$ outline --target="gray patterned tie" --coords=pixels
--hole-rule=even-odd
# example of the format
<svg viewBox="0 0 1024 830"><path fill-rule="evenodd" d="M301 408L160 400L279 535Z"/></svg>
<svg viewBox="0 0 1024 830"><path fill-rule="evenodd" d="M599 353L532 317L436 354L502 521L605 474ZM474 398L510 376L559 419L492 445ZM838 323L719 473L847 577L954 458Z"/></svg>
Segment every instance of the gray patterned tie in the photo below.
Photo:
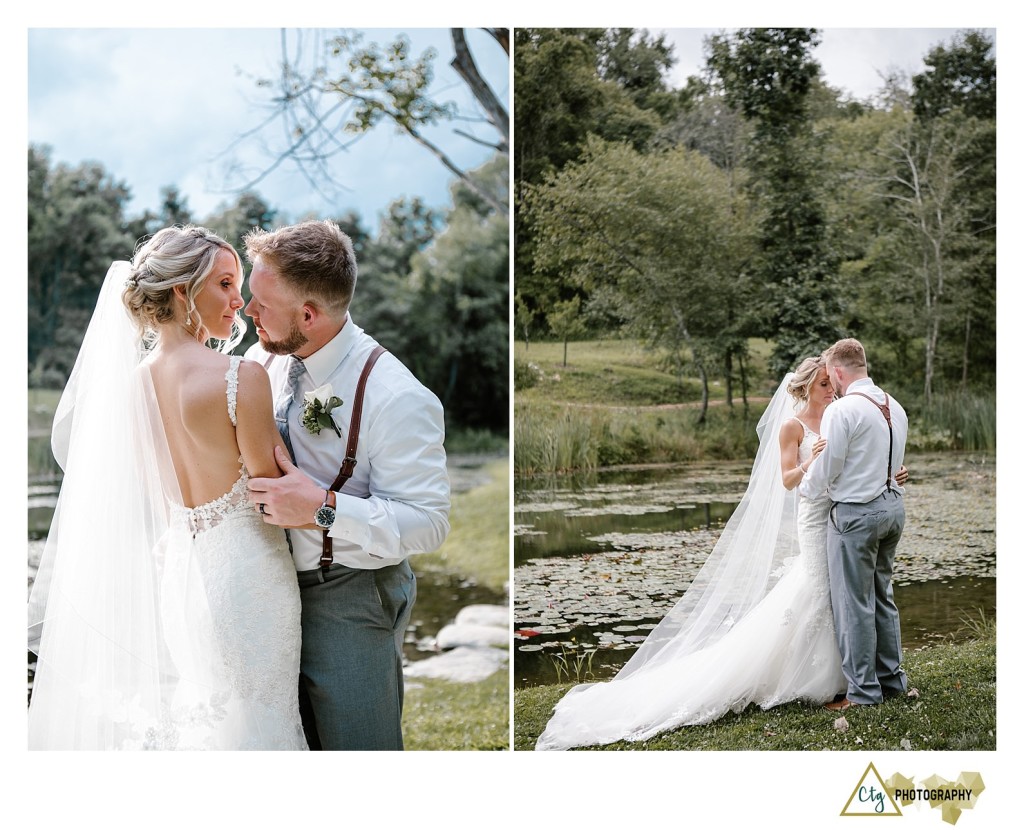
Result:
<svg viewBox="0 0 1024 830"><path fill-rule="evenodd" d="M289 359L287 394L279 400L275 410L275 417L279 431L288 450L294 461L294 453L290 437L289 423L288 416L292 404L298 396L299 388L299 380L305 370L303 361L292 354Z"/></svg>

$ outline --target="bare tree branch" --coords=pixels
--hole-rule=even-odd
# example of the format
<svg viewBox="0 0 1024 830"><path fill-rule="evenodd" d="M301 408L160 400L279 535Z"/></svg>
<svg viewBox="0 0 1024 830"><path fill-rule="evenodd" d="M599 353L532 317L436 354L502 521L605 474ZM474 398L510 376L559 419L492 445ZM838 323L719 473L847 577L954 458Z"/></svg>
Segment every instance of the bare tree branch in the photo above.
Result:
<svg viewBox="0 0 1024 830"><path fill-rule="evenodd" d="M463 28L451 28L455 57L450 64L469 87L474 96L486 112L492 125L497 129L502 140L499 145L501 152L508 153L509 124L508 113L481 76L469 50Z"/></svg>

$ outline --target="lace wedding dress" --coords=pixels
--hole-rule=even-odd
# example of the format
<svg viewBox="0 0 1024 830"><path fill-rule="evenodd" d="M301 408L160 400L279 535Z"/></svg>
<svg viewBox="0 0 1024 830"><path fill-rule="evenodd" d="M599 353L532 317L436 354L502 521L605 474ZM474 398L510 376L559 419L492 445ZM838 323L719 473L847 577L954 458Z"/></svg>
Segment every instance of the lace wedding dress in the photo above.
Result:
<svg viewBox="0 0 1024 830"><path fill-rule="evenodd" d="M699 630L698 645L690 647L683 642L696 631L667 620L658 627L671 628L657 643L646 644L611 682L575 687L557 704L554 714L537 744L537 750L557 750L623 741L641 741L676 727L709 723L729 712L739 712L752 703L767 708L799 699L822 704L846 688L834 632L829 591L825 544L829 499L799 500L795 513L797 551L774 561L759 602L747 602L739 597L750 580L746 569L710 588L695 580L697 590L723 607L715 623ZM805 427L799 450L800 462L807 462L817 435ZM762 438L762 448L777 444L777 428ZM729 559L713 563L710 569L728 572ZM777 547L785 547L785 530L772 536ZM772 471L778 492L782 490L777 462ZM763 522L765 517L748 513L739 520ZM707 603L686 610L699 618ZM775 461L778 451L767 453Z"/></svg>
<svg viewBox="0 0 1024 830"><path fill-rule="evenodd" d="M264 522L247 501L248 473L243 463L231 490L214 501L192 508L172 504L170 527L163 555L162 616L169 651L181 676L190 679L177 690L169 711L147 738L150 749L306 749L298 708L297 689L301 643L299 591L292 560L283 531ZM229 418L234 425L238 367L242 357L233 356L226 376ZM198 590L205 598L196 609L191 600Z"/></svg>
<svg viewBox="0 0 1024 830"><path fill-rule="evenodd" d="M28 647L38 655L28 715L29 749L306 749L297 702L300 644L300 600L295 572L283 531L265 524L247 502L245 465L230 490L214 502L186 508L178 486L144 346L120 299L130 266L120 261L110 267L75 365L54 416L51 447L65 475L28 605ZM233 357L226 373L226 407L234 424L239 357Z"/></svg>

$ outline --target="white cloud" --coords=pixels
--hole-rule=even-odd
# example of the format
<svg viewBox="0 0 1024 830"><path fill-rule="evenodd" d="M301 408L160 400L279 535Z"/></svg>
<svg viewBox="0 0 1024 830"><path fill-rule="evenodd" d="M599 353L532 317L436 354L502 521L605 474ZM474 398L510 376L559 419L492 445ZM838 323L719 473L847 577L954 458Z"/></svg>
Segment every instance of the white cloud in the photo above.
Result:
<svg viewBox="0 0 1024 830"><path fill-rule="evenodd" d="M52 145L54 160L73 165L86 160L98 160L115 178L127 182L135 197L128 209L133 213L159 206L159 188L173 184L182 190L199 219L235 197L228 189L239 186L270 166L274 156L260 147L283 148L288 140L279 123L270 124L259 139L250 138L225 155L232 141L264 120L273 90L257 89L255 77L273 77L280 58L280 30L270 29L36 29L29 32L28 141ZM328 200L320 196L289 161L254 187L268 202L292 219L310 212L337 214L356 209L370 227L390 202L403 195L418 195L434 206L447 203L451 174L421 147L383 123L333 161L331 169L349 189ZM461 113L469 113L473 103L448 64L452 49L447 29L408 29L414 56L431 46L438 50L433 88L441 99L457 99ZM477 60L499 94L508 97L508 61L496 43L483 32L467 33ZM466 140L450 136L447 126L435 129L458 162L471 168L483 162L490 153ZM388 42L400 29L368 31L366 41ZM225 171L233 169L237 175L225 180Z"/></svg>

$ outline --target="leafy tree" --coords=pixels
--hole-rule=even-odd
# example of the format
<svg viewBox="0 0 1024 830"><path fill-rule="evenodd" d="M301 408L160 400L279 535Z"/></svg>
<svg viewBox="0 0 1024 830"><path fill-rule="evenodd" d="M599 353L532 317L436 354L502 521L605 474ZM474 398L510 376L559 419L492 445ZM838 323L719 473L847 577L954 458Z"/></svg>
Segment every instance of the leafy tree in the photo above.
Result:
<svg viewBox="0 0 1024 830"><path fill-rule="evenodd" d="M647 148L663 122L665 86L662 75L672 60L662 39L653 40L644 32L637 36L633 30L567 29L516 29L515 78L516 100L516 133L514 171L517 190L515 222L516 286L522 300L535 314L540 328L551 328L545 317L556 303L570 301L582 290L569 284L560 273L545 273L535 263L533 229L522 210L523 189L528 185L539 183L579 156L589 135L626 143L639 150Z"/></svg>
<svg viewBox="0 0 1024 830"><path fill-rule="evenodd" d="M830 243L824 200L821 149L823 137L815 133L810 111L810 97L819 78L819 66L810 55L818 40L815 29L739 29L735 34L711 38L709 64L724 92L725 100L754 124L748 158L751 188L761 213L760 255L756 271L764 293L763 336L774 338L773 372L782 373L800 358L818 351L838 337L839 308L835 276L839 266Z"/></svg>
<svg viewBox="0 0 1024 830"><path fill-rule="evenodd" d="M155 231L165 227L190 224L194 222L193 216L187 199L175 185L169 185L160 189L161 203L159 213L155 218L156 226L151 230Z"/></svg>
<svg viewBox="0 0 1024 830"><path fill-rule="evenodd" d="M411 282L412 258L433 240L442 226L443 216L416 198L411 200L400 199L392 203L383 219L376 239L366 242L359 260L359 277L353 302L353 316L361 326L370 331L377 340L401 357L419 375L421 356L410 347L417 293Z"/></svg>
<svg viewBox="0 0 1024 830"><path fill-rule="evenodd" d="M548 324L551 331L563 344L563 367L567 366L568 344L570 340L580 337L587 330L582 315L581 299L578 294L569 299L555 303L548 314Z"/></svg>
<svg viewBox="0 0 1024 830"><path fill-rule="evenodd" d="M86 162L73 168L63 164L51 166L49 148L30 145L28 155L28 360L30 385L51 388L62 388L71 370L107 269L113 260L130 258L136 241L126 230L124 208L131 196L127 184L117 181L98 164Z"/></svg>
<svg viewBox="0 0 1024 830"><path fill-rule="evenodd" d="M485 209L476 197L476 189L464 186L460 180L453 189L453 208L447 217L447 226L431 243L413 257L410 286L415 292L411 316L407 321L412 349L408 359L418 368L417 374L438 394L450 419L463 426L508 432L509 255L507 218ZM501 192L507 185L507 167L503 158L497 158L470 175L480 177L482 186Z"/></svg>
<svg viewBox="0 0 1024 830"><path fill-rule="evenodd" d="M682 148L642 154L623 144L609 144L591 137L581 159L527 192L527 205L536 235L538 265L547 272L560 271L574 284L617 304L631 331L653 347L664 348L681 379L691 364L702 380L703 404L700 421L706 416L709 365L730 353L737 341L735 322L744 303L752 302L743 266L752 252L747 207L742 196L731 192L724 174L702 155ZM570 322L572 309L558 305Z"/></svg>
<svg viewBox="0 0 1024 830"><path fill-rule="evenodd" d="M993 42L982 31L968 30L956 35L948 46L941 44L933 48L924 58L926 69L913 77L913 91L912 102L915 115L923 121L937 118L959 109L964 115L981 119L996 119L996 62L992 56Z"/></svg>

